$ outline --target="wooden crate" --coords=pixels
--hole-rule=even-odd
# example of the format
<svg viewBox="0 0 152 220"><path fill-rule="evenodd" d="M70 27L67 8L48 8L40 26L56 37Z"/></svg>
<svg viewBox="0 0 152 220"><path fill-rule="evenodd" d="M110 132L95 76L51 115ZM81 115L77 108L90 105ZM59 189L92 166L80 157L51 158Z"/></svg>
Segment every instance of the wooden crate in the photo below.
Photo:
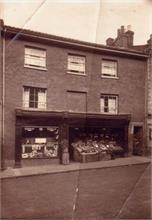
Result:
<svg viewBox="0 0 152 220"><path fill-rule="evenodd" d="M99 161L99 153L91 153L85 154L87 153L81 153L76 149L74 149L74 160L78 162L86 163L87 162L92 162Z"/></svg>
<svg viewBox="0 0 152 220"><path fill-rule="evenodd" d="M82 161L80 161L84 163L88 162L92 162L99 161L99 153L89 153L87 154L83 153L82 156Z"/></svg>
<svg viewBox="0 0 152 220"><path fill-rule="evenodd" d="M100 152L99 155L99 160L103 161L102 160L104 161L105 160L111 160L111 154L110 154L106 152Z"/></svg>

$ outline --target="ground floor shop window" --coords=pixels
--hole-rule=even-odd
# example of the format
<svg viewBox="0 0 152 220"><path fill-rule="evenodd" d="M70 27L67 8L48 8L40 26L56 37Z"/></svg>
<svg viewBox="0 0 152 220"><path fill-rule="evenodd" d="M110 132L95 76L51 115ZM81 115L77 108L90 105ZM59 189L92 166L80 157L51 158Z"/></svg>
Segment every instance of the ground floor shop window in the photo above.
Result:
<svg viewBox="0 0 152 220"><path fill-rule="evenodd" d="M117 155L118 156L123 156L125 152L124 141L124 130L123 128L117 129L119 128L89 128L85 129L81 128L71 128L70 131L70 144L72 149L70 149L70 153L74 155L70 156L71 158L72 156L74 160L79 160L78 158L74 158L78 156L77 152L80 154L92 155L92 160L100 160L101 156L108 156L110 160L110 158ZM97 154L94 157L94 159L93 158L93 154ZM91 161L91 156L90 159Z"/></svg>
<svg viewBox="0 0 152 220"><path fill-rule="evenodd" d="M58 127L24 127L22 133L22 159L31 158L51 158L58 157L58 152L59 144L58 139L59 141L59 131Z"/></svg>

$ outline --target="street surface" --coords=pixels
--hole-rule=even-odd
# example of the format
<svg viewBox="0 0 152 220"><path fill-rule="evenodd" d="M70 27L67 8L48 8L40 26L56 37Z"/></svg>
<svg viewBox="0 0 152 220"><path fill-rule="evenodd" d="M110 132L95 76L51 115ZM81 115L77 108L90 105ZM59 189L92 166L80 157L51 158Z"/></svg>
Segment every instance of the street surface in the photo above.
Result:
<svg viewBox="0 0 152 220"><path fill-rule="evenodd" d="M64 220L62 219L69 220L87 220L114 219L151 219L150 176L150 165L146 164L142 164L138 165L134 165L99 169L83 170L79 171L62 173L41 175L35 176L12 178L2 180L2 218L9 219L33 219Z"/></svg>

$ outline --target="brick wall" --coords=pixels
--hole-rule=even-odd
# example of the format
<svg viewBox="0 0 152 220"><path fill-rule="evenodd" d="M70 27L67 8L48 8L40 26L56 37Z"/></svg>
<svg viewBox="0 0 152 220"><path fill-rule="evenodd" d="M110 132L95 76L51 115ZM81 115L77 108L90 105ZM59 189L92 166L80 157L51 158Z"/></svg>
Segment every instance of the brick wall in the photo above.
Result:
<svg viewBox="0 0 152 220"><path fill-rule="evenodd" d="M83 51L64 48L27 42L19 40L16 40L7 46L6 51L6 102L5 125L5 157L9 160L14 159L15 137L15 108L22 108L22 98L23 86L31 86L47 88L47 110L67 110L67 91L74 91L87 92L87 112L100 112L100 93L115 94L119 94L119 113L126 113L132 114L132 121L141 122L144 120L144 89L145 91L144 85L146 62L144 61L131 58L107 56L103 54L91 53ZM38 46L47 50L47 71L32 69L24 67L24 45ZM86 57L86 76L81 76L69 74L67 72L67 56L69 52L87 56ZM107 79L101 78L100 71L101 73L101 59L104 58L113 59L118 61L118 79Z"/></svg>

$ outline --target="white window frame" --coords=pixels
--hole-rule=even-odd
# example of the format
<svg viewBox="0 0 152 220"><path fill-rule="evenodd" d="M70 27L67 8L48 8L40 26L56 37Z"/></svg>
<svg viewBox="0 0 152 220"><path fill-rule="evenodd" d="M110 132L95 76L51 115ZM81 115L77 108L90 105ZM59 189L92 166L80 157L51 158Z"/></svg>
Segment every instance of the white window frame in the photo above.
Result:
<svg viewBox="0 0 152 220"><path fill-rule="evenodd" d="M72 74L79 75L86 75L85 70L86 72L85 68L86 62L86 58L85 56L70 54L68 54L67 67L67 72Z"/></svg>
<svg viewBox="0 0 152 220"><path fill-rule="evenodd" d="M37 69L46 70L46 50L44 49L37 48L25 46L24 63L24 67L33 68Z"/></svg>
<svg viewBox="0 0 152 220"><path fill-rule="evenodd" d="M118 76L118 62L114 60L102 59L101 68L101 77L104 78L116 78L117 80Z"/></svg>
<svg viewBox="0 0 152 220"><path fill-rule="evenodd" d="M118 95L113 95L101 94L100 101L100 112L104 114L118 114ZM115 100L115 107L110 107L110 101L113 101L111 100Z"/></svg>
<svg viewBox="0 0 152 220"><path fill-rule="evenodd" d="M43 88L34 87L24 86L23 89L23 108L32 109L36 109L41 110L39 109L45 110L47 107L47 89ZM33 89L34 89L34 98L35 99L31 100L30 101L30 96L32 95L30 90ZM41 92L43 89L44 96L44 100L43 102L39 102L39 99L41 93L41 100L42 98L42 92ZM33 101L33 106L31 107L30 105ZM37 95L37 98L35 98L36 97Z"/></svg>

